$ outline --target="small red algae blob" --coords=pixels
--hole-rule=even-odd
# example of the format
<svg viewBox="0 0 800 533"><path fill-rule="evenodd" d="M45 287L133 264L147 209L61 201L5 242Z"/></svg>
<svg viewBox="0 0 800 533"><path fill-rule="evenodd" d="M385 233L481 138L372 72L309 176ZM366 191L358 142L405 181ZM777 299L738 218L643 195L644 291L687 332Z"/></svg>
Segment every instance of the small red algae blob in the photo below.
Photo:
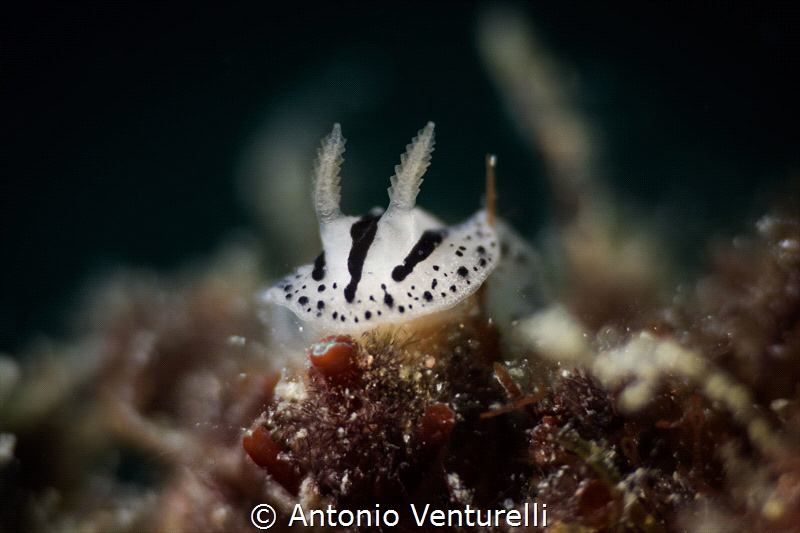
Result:
<svg viewBox="0 0 800 533"><path fill-rule="evenodd" d="M450 435L455 424L455 414L447 405L439 403L431 406L427 408L423 416L417 431L423 447L428 450L434 450L439 448L445 444L449 439Z"/></svg>
<svg viewBox="0 0 800 533"><path fill-rule="evenodd" d="M310 359L313 366L323 374L330 377L343 375L351 373L355 370L357 361L358 348L352 338L346 335L327 336L320 340L311 347L310 354Z"/></svg>
<svg viewBox="0 0 800 533"><path fill-rule="evenodd" d="M288 461L280 456L287 450L279 443L275 441L268 430L264 427L259 425L251 429L243 438L243 446L246 452L257 465L265 469L274 480L292 494L298 494L300 482L300 476Z"/></svg>
<svg viewBox="0 0 800 533"><path fill-rule="evenodd" d="M583 523L602 531L608 529L616 520L616 500L609 487L602 481L594 479L582 482L575 494L577 498L577 515Z"/></svg>

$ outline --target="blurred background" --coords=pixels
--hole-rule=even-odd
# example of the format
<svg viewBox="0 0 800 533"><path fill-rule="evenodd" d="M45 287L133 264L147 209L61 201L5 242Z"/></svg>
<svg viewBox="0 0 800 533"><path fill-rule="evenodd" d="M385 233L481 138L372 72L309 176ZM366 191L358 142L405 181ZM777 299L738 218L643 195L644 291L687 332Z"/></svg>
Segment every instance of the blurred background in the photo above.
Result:
<svg viewBox="0 0 800 533"><path fill-rule="evenodd" d="M448 2L360 3L208 3L138 2L74 3L6 2L2 6L1 85L0 351L16 353L41 336L66 336L67 318L85 284L122 264L166 272L210 255L226 241L255 237L265 248L265 283L315 256L317 225L309 199L309 177L319 140L339 121L348 141L342 175L342 210L355 216L387 202L386 189L407 143L429 119L437 123L437 149L417 202L450 223L469 216L481 203L486 151L499 155L498 180L500 212L534 242L551 219L542 159L520 135L479 56L476 25L492 3ZM797 20L790 3L645 3L621 5L561 2L517 6L565 68L583 112L597 125L602 152L599 173L626 205L655 224L697 263L710 236L739 233L764 212L800 168L800 121Z"/></svg>

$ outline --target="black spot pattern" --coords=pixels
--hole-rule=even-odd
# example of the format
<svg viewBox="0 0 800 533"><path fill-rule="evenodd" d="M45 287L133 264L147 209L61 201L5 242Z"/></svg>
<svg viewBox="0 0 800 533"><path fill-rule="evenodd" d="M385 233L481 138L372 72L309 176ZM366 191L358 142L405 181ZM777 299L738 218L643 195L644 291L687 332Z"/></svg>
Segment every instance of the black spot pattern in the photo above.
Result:
<svg viewBox="0 0 800 533"><path fill-rule="evenodd" d="M311 276L314 281L320 281L324 278L326 269L326 265L325 254L324 249L315 259Z"/></svg>
<svg viewBox="0 0 800 533"><path fill-rule="evenodd" d="M396 266L392 272L392 279L398 282L404 280L413 270L416 265L428 258L442 241L446 234L444 230L435 231L429 230L424 232L420 238L405 258L402 265Z"/></svg>
<svg viewBox="0 0 800 533"><path fill-rule="evenodd" d="M499 249L504 244L486 224L482 214L463 224L443 229L438 228L425 230L410 250L398 250L396 242L380 236L379 220L381 215L373 213L348 226L351 242L346 265L328 264L331 257L343 257L340 250L334 255L331 250L319 254L312 265L301 267L270 290L269 299L283 302L303 319L338 324L342 332L355 331L363 323L374 323L389 320L400 323L425 314L453 306L480 286L495 265ZM517 259L514 253L505 258L513 262ZM404 257L401 261L381 258Z"/></svg>
<svg viewBox="0 0 800 533"><path fill-rule="evenodd" d="M354 299L357 288L361 278L364 263L375 236L381 215L367 215L356 222L351 226L350 233L352 240L352 244L348 258L348 268L351 278L349 283L344 290L344 295L347 302L352 303Z"/></svg>

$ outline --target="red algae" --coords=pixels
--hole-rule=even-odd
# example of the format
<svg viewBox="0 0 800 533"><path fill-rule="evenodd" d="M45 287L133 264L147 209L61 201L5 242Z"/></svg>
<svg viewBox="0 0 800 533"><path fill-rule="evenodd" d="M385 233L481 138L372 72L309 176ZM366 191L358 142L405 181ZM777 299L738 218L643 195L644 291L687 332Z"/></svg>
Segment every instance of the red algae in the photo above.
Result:
<svg viewBox="0 0 800 533"><path fill-rule="evenodd" d="M257 425L244 436L242 443L245 450L252 460L259 466L265 469L273 479L291 493L296 495L300 485L300 476L283 457L287 450L273 439L269 431L262 426Z"/></svg>

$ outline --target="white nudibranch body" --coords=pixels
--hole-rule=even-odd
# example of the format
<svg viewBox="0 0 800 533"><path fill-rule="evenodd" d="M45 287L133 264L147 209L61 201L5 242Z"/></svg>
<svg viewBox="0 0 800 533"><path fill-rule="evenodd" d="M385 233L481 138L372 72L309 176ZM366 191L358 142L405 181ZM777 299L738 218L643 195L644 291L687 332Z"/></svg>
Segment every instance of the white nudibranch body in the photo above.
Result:
<svg viewBox="0 0 800 533"><path fill-rule="evenodd" d="M315 170L313 197L320 225L323 250L311 265L302 266L266 291L265 298L290 309L299 317L319 330L352 333L369 329L380 323L403 322L455 306L477 290L497 265L500 258L500 246L494 217L482 209L464 223L448 227L432 215L415 205L423 175L430 162L434 141L434 124L430 121L409 144L388 190L390 202L386 210L375 209L364 217L344 216L339 207L340 193L339 174L345 142L339 124L335 124L330 135L323 140Z"/></svg>

